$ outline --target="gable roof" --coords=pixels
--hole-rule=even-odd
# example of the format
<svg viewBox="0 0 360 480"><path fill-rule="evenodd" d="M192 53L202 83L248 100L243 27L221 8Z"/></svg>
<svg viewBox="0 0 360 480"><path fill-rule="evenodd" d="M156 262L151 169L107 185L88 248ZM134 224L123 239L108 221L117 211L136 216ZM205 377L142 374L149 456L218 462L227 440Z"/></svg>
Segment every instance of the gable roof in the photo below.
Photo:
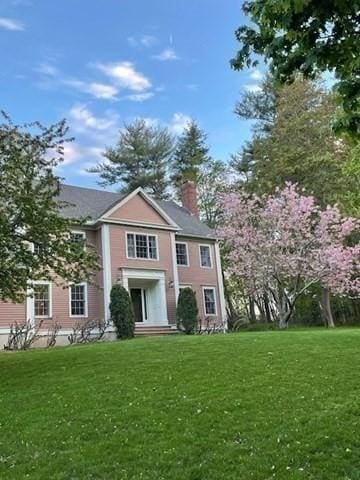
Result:
<svg viewBox="0 0 360 480"><path fill-rule="evenodd" d="M100 190L62 184L60 193L59 200L70 203L61 210L61 214L67 218L73 218L88 217L93 223L124 199L127 195ZM184 208L172 201L156 200L152 198L151 201L158 205L160 210L164 211L166 215L172 219L174 223L180 227L179 234L186 236L197 236L203 238L215 238L215 232L206 225L193 216Z"/></svg>

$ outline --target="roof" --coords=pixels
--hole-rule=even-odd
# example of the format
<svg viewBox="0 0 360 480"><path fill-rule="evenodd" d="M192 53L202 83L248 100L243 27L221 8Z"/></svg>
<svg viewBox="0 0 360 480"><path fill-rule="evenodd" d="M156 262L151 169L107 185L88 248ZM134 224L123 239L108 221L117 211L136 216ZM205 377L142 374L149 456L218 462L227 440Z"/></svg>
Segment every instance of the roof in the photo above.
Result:
<svg viewBox="0 0 360 480"><path fill-rule="evenodd" d="M86 217L93 221L97 220L107 211L114 206L125 197L125 195L117 193L100 190L81 187L62 184L59 200L69 203L61 211L62 215L67 218L77 218ZM190 214L187 209L183 208L173 201L157 200L153 199L157 204L181 229L181 234L184 235L213 238L215 237L214 231L195 217Z"/></svg>

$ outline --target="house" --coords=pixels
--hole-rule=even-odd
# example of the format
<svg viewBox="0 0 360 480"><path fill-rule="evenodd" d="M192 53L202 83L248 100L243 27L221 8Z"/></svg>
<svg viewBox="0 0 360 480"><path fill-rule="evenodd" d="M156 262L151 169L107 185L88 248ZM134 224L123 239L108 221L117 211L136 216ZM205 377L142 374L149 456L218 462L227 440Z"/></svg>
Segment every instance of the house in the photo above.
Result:
<svg viewBox="0 0 360 480"><path fill-rule="evenodd" d="M61 212L68 218L89 218L85 225L72 231L72 241L83 241L94 246L98 252L102 268L95 274L95 282L59 286L45 280L35 283L34 296L28 298L24 304L0 303L0 338L5 341L11 324L15 322L22 323L26 320L35 321L43 319L43 328L48 329L51 322L55 321L61 325L61 334L65 339L76 323L85 319L109 319L109 307L110 291L113 284L119 282L129 291L135 311L137 333L164 333L176 327L176 303L180 288L191 287L196 293L200 319L209 319L213 322L225 322L225 306L219 248L214 232L198 220L196 185L188 181L181 190L182 207L172 201L160 201L152 198L140 188L126 195L67 185L62 185L60 199L70 203Z"/></svg>

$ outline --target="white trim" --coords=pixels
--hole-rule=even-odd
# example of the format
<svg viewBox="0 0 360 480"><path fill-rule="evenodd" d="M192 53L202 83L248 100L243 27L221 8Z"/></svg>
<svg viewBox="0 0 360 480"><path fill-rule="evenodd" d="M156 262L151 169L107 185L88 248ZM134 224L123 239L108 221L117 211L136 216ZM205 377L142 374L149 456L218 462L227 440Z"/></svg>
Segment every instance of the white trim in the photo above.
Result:
<svg viewBox="0 0 360 480"><path fill-rule="evenodd" d="M171 232L170 234L171 250L172 254L173 272L173 278L175 294L175 302L177 305L179 293L179 278L177 265L176 250L176 242L175 233Z"/></svg>
<svg viewBox="0 0 360 480"><path fill-rule="evenodd" d="M156 318L156 322L151 318L149 316L150 303L148 303L148 323L145 325L168 325L167 307L166 286L165 282L166 280L165 271L161 270L139 269L127 268L122 268L122 283L125 289L126 288L130 294L131 287L129 287L129 279L144 280L155 280L158 282L159 306L159 310Z"/></svg>
<svg viewBox="0 0 360 480"><path fill-rule="evenodd" d="M216 291L216 287L210 286L202 286L203 304L203 308L205 316L209 316L212 317L217 316L217 302ZM206 313L205 296L205 290L212 290L214 293L214 299L215 309L215 313L211 314Z"/></svg>
<svg viewBox="0 0 360 480"><path fill-rule="evenodd" d="M180 230L180 228L152 198L140 187L139 187L118 202L101 216L100 220L110 217L112 213L119 209L122 206L138 194L143 197L144 200L148 202L161 217L172 226Z"/></svg>
<svg viewBox="0 0 360 480"><path fill-rule="evenodd" d="M135 227L152 229L169 231L181 231L181 228L176 226L172 226L160 224L156 224L154 223L150 224L146 222L126 220L111 219L105 218L100 218L101 222L104 223L108 224L125 225L131 227ZM94 222L93 224L97 223L98 222Z"/></svg>
<svg viewBox="0 0 360 480"><path fill-rule="evenodd" d="M192 284L188 283L186 284L179 284L179 290L187 288L191 288L192 290Z"/></svg>
<svg viewBox="0 0 360 480"><path fill-rule="evenodd" d="M88 287L86 282L82 282L80 283L70 283L68 288L69 294L69 317L72 318L88 318ZM85 314L83 315L74 315L72 314L71 295L71 287L73 286L84 286L85 308L84 307Z"/></svg>
<svg viewBox="0 0 360 480"><path fill-rule="evenodd" d="M199 252L199 259L200 267L206 269L212 269L213 267L213 261L212 257L211 244L207 244L201 243L202 244L198 244ZM204 266L202 265L201 256L201 247L207 247L209 248L210 266Z"/></svg>
<svg viewBox="0 0 360 480"><path fill-rule="evenodd" d="M110 316L110 312L109 308L110 302L111 280L111 261L110 240L110 236L109 225L102 224L101 229L101 235L102 255L103 277L103 290L104 312L104 319L105 321L109 320Z"/></svg>
<svg viewBox="0 0 360 480"><path fill-rule="evenodd" d="M175 241L175 248L177 244L181 244L186 246L186 264L177 264L177 254L176 257L176 263L178 267L188 267L190 266L189 255L188 242L182 241Z"/></svg>
<svg viewBox="0 0 360 480"><path fill-rule="evenodd" d="M34 295L33 289L30 285L30 282L28 282L27 294L26 301L26 322L30 322L28 323L33 326L35 325L34 304L34 298L33 293Z"/></svg>
<svg viewBox="0 0 360 480"><path fill-rule="evenodd" d="M49 281L36 280L38 281L31 282L33 286L38 285L48 285L49 287L49 315L45 315L37 316L35 314L35 298L33 298L33 318L34 320L39 318L42 319L48 319L52 318L52 283Z"/></svg>
<svg viewBox="0 0 360 480"><path fill-rule="evenodd" d="M227 323L226 304L225 299L223 279L221 263L221 259L219 245L217 241L214 247L215 249L215 257L217 274L218 284L219 299L220 305L221 318L225 325L225 328L227 328Z"/></svg>
<svg viewBox="0 0 360 480"><path fill-rule="evenodd" d="M126 249L126 258L129 260L140 260L159 261L160 259L158 236L157 234L143 232L141 231L136 232L132 231L125 231ZM156 248L157 258L143 257L137 257L136 254L136 235L142 235L148 237L155 237ZM128 256L128 235L134 235L134 239L135 257L132 257ZM147 251L148 249L148 240L147 242Z"/></svg>

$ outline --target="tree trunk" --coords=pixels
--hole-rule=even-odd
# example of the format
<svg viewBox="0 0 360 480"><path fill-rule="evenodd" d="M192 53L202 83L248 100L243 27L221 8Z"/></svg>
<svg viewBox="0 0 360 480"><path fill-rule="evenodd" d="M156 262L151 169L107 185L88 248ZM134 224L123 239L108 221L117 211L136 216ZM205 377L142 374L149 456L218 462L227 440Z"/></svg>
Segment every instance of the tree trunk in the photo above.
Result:
<svg viewBox="0 0 360 480"><path fill-rule="evenodd" d="M336 326L335 325L332 313L331 306L330 291L326 288L322 287L321 289L320 304L320 308L322 316L324 323L327 328L333 328Z"/></svg>
<svg viewBox="0 0 360 480"><path fill-rule="evenodd" d="M250 323L255 323L256 321L255 304L254 298L251 296L248 297L249 305L249 317Z"/></svg>

